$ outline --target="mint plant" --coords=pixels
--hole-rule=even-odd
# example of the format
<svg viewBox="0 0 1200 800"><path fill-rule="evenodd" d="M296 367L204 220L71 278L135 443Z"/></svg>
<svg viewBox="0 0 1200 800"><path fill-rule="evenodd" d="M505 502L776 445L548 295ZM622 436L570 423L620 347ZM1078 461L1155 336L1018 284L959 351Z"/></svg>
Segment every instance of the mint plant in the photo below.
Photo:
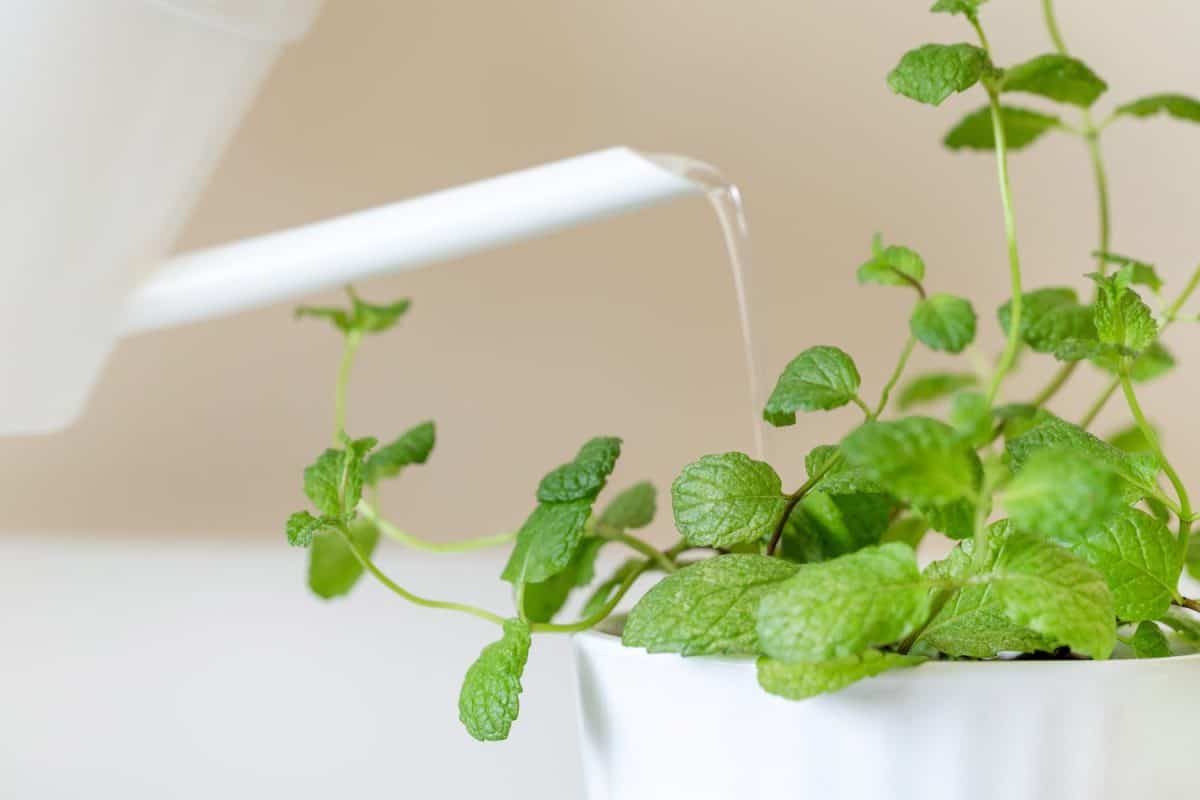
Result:
<svg viewBox="0 0 1200 800"><path fill-rule="evenodd" d="M480 740L506 739L519 710L522 673L536 637L585 631L606 620L643 574L662 573L623 621L623 644L656 653L756 656L759 682L766 691L797 701L888 671L940 659L1060 658L1165 657L1180 649L1200 649L1200 603L1180 594L1184 566L1200 571L1200 554L1191 535L1199 514L1139 400L1138 385L1166 374L1176 362L1160 337L1185 316L1181 310L1200 282L1200 267L1174 296L1151 264L1115 253L1101 135L1113 124L1160 115L1200 123L1200 100L1164 93L1121 103L1101 119L1093 110L1108 87L1094 70L1068 53L1049 0L1041 8L1055 50L1009 67L996 64L980 16L983 0L937 0L931 11L960 16L973 32L975 43L925 44L904 54L886 79L894 93L934 107L968 93L983 95L984 106L964 114L943 139L951 150L990 151L996 163L1012 293L995 312L1006 344L994 363L974 352L967 368L906 377L907 363L917 346L954 355L971 351L980 320L968 299L927 290L927 264L913 248L875 238L856 279L912 299L909 335L872 403L853 357L835 346L811 346L786 365L762 411L767 423L786 428L801 414L855 406L863 420L838 441L814 445L805 460L806 481L790 490L772 466L739 452L704 455L682 468L669 493L678 543L661 550L636 534L655 517L656 490L642 481L601 502L622 448L620 438L592 438L532 487L531 512L519 531L446 544L428 542L387 520L375 499L378 485L428 461L436 441L433 422L420 423L388 442L348 435L345 394L355 354L365 337L391 330L409 310L408 301L374 306L351 292L348 308L300 308L298 315L327 319L345 338L335 395L334 442L303 473L310 508L287 519L288 541L310 549L309 585L325 599L349 592L365 573L410 603L474 616L497 626L496 638L467 670L458 715L470 734ZM1050 134L1074 135L1085 146L1093 168L1099 218L1094 267L1079 287L1025 287L1009 171L1009 156ZM503 614L461 603L418 596L392 580L372 560L384 537L411 548L448 553L512 544L501 578L512 585L514 608ZM1110 376L1106 388L1076 423L1051 410L1058 393L1085 364ZM1019 359L1052 358L1061 363L1048 386L1022 403L1001 397ZM1131 423L1105 440L1088 430L1119 389ZM915 550L930 531L956 541L948 556L921 569ZM596 581L596 560L604 549L623 549L630 555L609 577ZM593 586L575 619L557 621L570 598ZM1013 95L1033 95L1048 105L1045 111L1010 105ZM942 418L910 412L939 403Z"/></svg>

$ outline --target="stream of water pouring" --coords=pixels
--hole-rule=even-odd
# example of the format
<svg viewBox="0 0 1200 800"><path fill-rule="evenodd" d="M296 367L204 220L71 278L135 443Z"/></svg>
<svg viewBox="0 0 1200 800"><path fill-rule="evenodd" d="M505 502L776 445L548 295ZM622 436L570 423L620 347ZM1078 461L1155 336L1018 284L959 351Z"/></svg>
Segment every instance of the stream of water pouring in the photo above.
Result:
<svg viewBox="0 0 1200 800"><path fill-rule="evenodd" d="M765 387L761 346L754 334L750 289L752 259L750 237L741 196L737 186L727 180L711 165L686 157L672 154L643 154L654 163L702 187L716 214L722 229L734 285L743 344L744 357L748 378L751 421L755 457L761 460L767 457L762 412L765 395Z"/></svg>

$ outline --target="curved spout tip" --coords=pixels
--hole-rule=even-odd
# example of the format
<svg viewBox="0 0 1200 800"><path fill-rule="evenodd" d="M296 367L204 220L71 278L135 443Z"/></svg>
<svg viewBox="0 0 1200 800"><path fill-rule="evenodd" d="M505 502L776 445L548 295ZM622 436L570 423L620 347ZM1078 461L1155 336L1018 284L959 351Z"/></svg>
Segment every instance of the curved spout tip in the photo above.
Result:
<svg viewBox="0 0 1200 800"><path fill-rule="evenodd" d="M407 270L547 234L557 230L654 205L684 195L701 193L706 187L688 175L627 147L615 147L523 170L322 222L175 257L134 293L126 308L121 331L126 335L233 313L391 272Z"/></svg>

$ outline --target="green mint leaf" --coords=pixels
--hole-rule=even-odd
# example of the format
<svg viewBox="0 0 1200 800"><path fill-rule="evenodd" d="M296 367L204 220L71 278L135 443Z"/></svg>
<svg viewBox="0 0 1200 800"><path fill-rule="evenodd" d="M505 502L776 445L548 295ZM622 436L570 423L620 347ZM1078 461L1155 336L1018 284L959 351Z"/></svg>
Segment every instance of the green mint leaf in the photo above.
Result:
<svg viewBox="0 0 1200 800"><path fill-rule="evenodd" d="M290 545L300 547L309 547L317 534L321 532L334 522L324 517L318 518L306 511L300 511L290 515L286 524L286 535Z"/></svg>
<svg viewBox="0 0 1200 800"><path fill-rule="evenodd" d="M913 504L935 506L947 504L974 493L977 484L978 459L953 428L928 417L909 417L894 421L866 423L846 437L841 446L845 459L850 466L861 469L897 498Z"/></svg>
<svg viewBox="0 0 1200 800"><path fill-rule="evenodd" d="M1149 308L1135 292L1127 288L1132 273L1118 273L1107 277L1093 274L1093 278L1099 287L1093 318L1099 340L1108 344L1112 344L1132 353L1140 352L1152 343L1158 334L1158 327Z"/></svg>
<svg viewBox="0 0 1200 800"><path fill-rule="evenodd" d="M362 301L351 288L349 291L352 303L353 320L355 328L365 333L380 333L392 328L409 309L412 303L407 299L402 299L389 304L377 305Z"/></svg>
<svg viewBox="0 0 1200 800"><path fill-rule="evenodd" d="M993 408L993 415L1004 424L1003 432L1008 440L1021 436L1046 420L1055 417L1042 408L1028 404L1016 403L1011 403Z"/></svg>
<svg viewBox="0 0 1200 800"><path fill-rule="evenodd" d="M544 503L559 503L594 499L604 487L620 454L621 440L615 437L595 437L583 445L573 461L560 466L545 476L540 483L537 492L537 500Z"/></svg>
<svg viewBox="0 0 1200 800"><path fill-rule="evenodd" d="M1180 94L1164 93L1145 97L1120 106L1116 110L1117 114L1142 118L1153 116L1162 113L1183 121L1200 122L1200 100Z"/></svg>
<svg viewBox="0 0 1200 800"><path fill-rule="evenodd" d="M870 283L889 286L907 286L920 289L925 276L925 265L920 255L909 248L901 246L892 246L884 247L876 234L872 258L860 265L857 271L857 278L860 284Z"/></svg>
<svg viewBox="0 0 1200 800"><path fill-rule="evenodd" d="M969 538L974 534L975 506L969 499L962 498L953 502L941 505L918 505L916 509L925 519L930 527L951 539L960 540Z"/></svg>
<svg viewBox="0 0 1200 800"><path fill-rule="evenodd" d="M539 504L519 530L516 543L501 577L511 583L543 583L568 567L582 539L585 527L591 512L591 500L578 500L573 502Z"/></svg>
<svg viewBox="0 0 1200 800"><path fill-rule="evenodd" d="M1169 642L1159 626L1152 621L1142 621L1137 626L1130 643L1136 658L1140 659L1149 658L1163 658L1171 655Z"/></svg>
<svg viewBox="0 0 1200 800"><path fill-rule="evenodd" d="M744 542L757 541L770 534L779 523L787 504L779 477L768 464L754 460L741 453L733 452L717 455L707 455L685 467L672 486L672 504L676 528L691 546L725 547Z"/></svg>
<svg viewBox="0 0 1200 800"><path fill-rule="evenodd" d="M975 447L982 446L992 439L993 423L993 415L986 396L979 392L965 391L954 396L949 413L950 422L963 439Z"/></svg>
<svg viewBox="0 0 1200 800"><path fill-rule="evenodd" d="M1174 356L1160 341L1155 340L1133 359L1129 366L1130 379L1140 383L1156 379L1171 371L1177 363ZM1092 358L1093 363L1110 373L1117 374L1121 371L1121 353L1108 352Z"/></svg>
<svg viewBox="0 0 1200 800"><path fill-rule="evenodd" d="M822 474L819 481L810 488L814 491L821 491L831 495L870 494L883 494L883 488L861 469L851 468L843 462L837 445L821 445L812 449L805 457L805 466L807 475L811 480Z"/></svg>
<svg viewBox="0 0 1200 800"><path fill-rule="evenodd" d="M716 654L757 654L756 615L760 599L767 589L794 575L798 567L781 560L760 555L730 554L703 560L666 577L647 592L631 611L624 629L622 641L626 646L644 648L652 653L676 652L686 656Z"/></svg>
<svg viewBox="0 0 1200 800"><path fill-rule="evenodd" d="M965 388L971 388L978 385L978 376L973 373L934 372L918 376L905 385L898 396L898 406L901 411L907 410L916 405L936 401Z"/></svg>
<svg viewBox="0 0 1200 800"><path fill-rule="evenodd" d="M823 471L835 469L834 458L840 458L839 449L836 445L818 445L808 452L805 457L805 467L807 476L811 479Z"/></svg>
<svg viewBox="0 0 1200 800"><path fill-rule="evenodd" d="M1067 288L1046 288L1022 294L1023 305L1020 329L1021 339L1037 352L1066 355L1073 344L1089 344L1097 341L1093 308L1089 306L1080 304L1074 290ZM998 316L1002 330L1007 335L1011 326L1011 303L1006 303L998 309ZM1079 360L1087 355L1080 353L1078 358L1061 360Z"/></svg>
<svg viewBox="0 0 1200 800"><path fill-rule="evenodd" d="M501 639L485 647L478 658L467 671L458 701L460 719L471 736L480 741L497 741L506 739L519 711L519 696L522 690L521 679L527 660L531 642L529 625L517 619L505 620Z"/></svg>
<svg viewBox="0 0 1200 800"><path fill-rule="evenodd" d="M829 410L843 406L852 401L860 387L861 381L856 365L849 355L836 347L818 346L804 351L786 366L768 400L763 415L765 420L776 426L793 425L796 420L796 411Z"/></svg>
<svg viewBox="0 0 1200 800"><path fill-rule="evenodd" d="M913 667L924 661L920 657L876 650L871 649L857 655L813 663L807 662L788 663L761 656L757 662L757 675L760 686L769 693L791 700L802 700L822 694L838 691L856 682L892 669Z"/></svg>
<svg viewBox="0 0 1200 800"><path fill-rule="evenodd" d="M1112 592L1116 615L1119 619L1131 622L1156 619L1164 616L1177 596L1176 589L1183 565L1178 543L1165 524L1148 514L1132 508L1124 508L1098 525L1088 528L1067 528L1048 535L1050 539L1092 565L1106 577Z"/></svg>
<svg viewBox="0 0 1200 800"><path fill-rule="evenodd" d="M994 526L988 568L983 576L1007 617L1017 625L1032 630L1069 647L1075 652L1096 659L1108 659L1115 644L1115 614L1111 592L1103 575L1085 562L1051 542L998 525Z"/></svg>
<svg viewBox="0 0 1200 800"><path fill-rule="evenodd" d="M910 319L910 330L917 339L932 349L956 354L961 352L973 341L976 330L976 315L970 303L965 299L947 294L937 294L922 300L916 305Z"/></svg>
<svg viewBox="0 0 1200 800"><path fill-rule="evenodd" d="M1143 285L1149 288L1156 294L1162 290L1164 283L1153 264L1112 252L1098 250L1091 252L1093 256L1101 259L1106 263L1128 271L1128 280L1130 285Z"/></svg>
<svg viewBox="0 0 1200 800"><path fill-rule="evenodd" d="M599 523L615 530L627 530L643 528L652 522L656 512L656 489L649 481L638 483L622 491L605 507L599 518Z"/></svg>
<svg viewBox="0 0 1200 800"><path fill-rule="evenodd" d="M425 464L435 444L436 434L435 425L431 420L420 424L406 431L390 443L383 446L372 453L364 465L364 482L368 485L373 485L383 479L397 476L406 465Z"/></svg>
<svg viewBox="0 0 1200 800"><path fill-rule="evenodd" d="M1105 463L1077 450L1051 448L1038 451L1028 458L1004 494L1004 504L1013 522L1021 529L1054 539L1068 535L1077 530L1099 526L1120 511L1124 503L1121 477Z"/></svg>
<svg viewBox="0 0 1200 800"><path fill-rule="evenodd" d="M313 541L309 556L308 585L317 596L328 599L347 594L355 585L363 573L363 567L350 549L342 535L319 536ZM380 533L374 524L364 519L357 519L348 526L349 534L356 547L369 559L376 548Z"/></svg>
<svg viewBox="0 0 1200 800"><path fill-rule="evenodd" d="M977 16L979 7L987 0L937 0L929 10L934 13L940 13L961 14L971 17Z"/></svg>
<svg viewBox="0 0 1200 800"><path fill-rule="evenodd" d="M563 607L573 589L587 585L593 579L595 561L606 540L599 537L586 536L576 550L566 568L545 581L538 583L527 583L522 594L522 607L526 619L531 622L549 622Z"/></svg>
<svg viewBox="0 0 1200 800"><path fill-rule="evenodd" d="M865 549L824 563L802 565L794 576L776 586L764 595L759 606L757 628L762 651L773 658L788 662L818 662L841 657L860 655L872 647L896 642L916 630L927 618L929 611L928 585L920 575L913 550L904 544L894 542Z"/></svg>
<svg viewBox="0 0 1200 800"><path fill-rule="evenodd" d="M373 437L355 440L345 439L343 449L326 449L315 462L304 470L304 485L305 493L316 508L324 515L338 519L351 519L355 514L355 508L361 498L364 472L363 458L375 445L376 441Z"/></svg>
<svg viewBox="0 0 1200 800"><path fill-rule="evenodd" d="M1015 151L1023 149L1036 141L1046 133L1061 126L1061 121L1058 117L1027 109L1005 105L1001 107L1000 115L1007 149ZM943 138L943 145L952 150L967 150L992 151L996 145L990 107L986 106L964 116Z"/></svg>
<svg viewBox="0 0 1200 800"><path fill-rule="evenodd" d="M642 569L643 563L641 559L632 558L625 561L604 581L599 584L585 602L580 613L581 617L590 617L599 612L609 601L616 589L628 579L630 575Z"/></svg>
<svg viewBox="0 0 1200 800"><path fill-rule="evenodd" d="M1063 448L1074 450L1103 465L1122 476L1125 484L1121 489L1125 502L1131 504L1156 491L1156 477L1160 467L1153 457L1127 454L1094 436L1075 425L1043 412L1042 418L1026 431L1008 440L1006 446L1014 472L1019 472L1030 458L1040 450Z"/></svg>
<svg viewBox="0 0 1200 800"><path fill-rule="evenodd" d="M803 497L789 517L783 531L780 555L790 560L803 563L825 561L879 543L890 522L895 505L891 498L881 493L854 493L836 494L815 488Z"/></svg>
<svg viewBox="0 0 1200 800"><path fill-rule="evenodd" d="M905 544L916 550L930 527L928 522L922 516L904 516L894 520L881 537L881 543L898 542Z"/></svg>
<svg viewBox="0 0 1200 800"><path fill-rule="evenodd" d="M892 91L917 101L937 106L953 93L962 92L974 86L991 67L988 57L982 49L966 43L948 45L927 44L905 53L896 67L888 74L887 81Z"/></svg>
<svg viewBox="0 0 1200 800"><path fill-rule="evenodd" d="M1139 426L1135 424L1131 424L1108 437L1107 442L1115 447L1128 453L1153 453L1154 449Z"/></svg>
<svg viewBox="0 0 1200 800"><path fill-rule="evenodd" d="M354 290L348 287L347 291L352 305L349 309L303 306L298 307L295 312L297 318L309 317L327 319L344 333L381 333L393 327L412 305L409 299L402 299L389 304L379 305L368 303L360 299Z"/></svg>
<svg viewBox="0 0 1200 800"><path fill-rule="evenodd" d="M949 593L940 610L927 625L913 646L913 652L922 653L931 650L956 658L962 657L986 659L1008 652L1050 652L1056 649L1056 643L1042 635L1009 621L990 584L967 584L959 588L941 590ZM966 583L972 576L973 541L965 541L943 560L930 565L925 572L929 580Z"/></svg>
<svg viewBox="0 0 1200 800"><path fill-rule="evenodd" d="M1100 78L1084 63L1072 57L1060 54L1044 54L1005 70L1001 88L1005 92L1025 92L1088 109L1108 87L1105 81Z"/></svg>

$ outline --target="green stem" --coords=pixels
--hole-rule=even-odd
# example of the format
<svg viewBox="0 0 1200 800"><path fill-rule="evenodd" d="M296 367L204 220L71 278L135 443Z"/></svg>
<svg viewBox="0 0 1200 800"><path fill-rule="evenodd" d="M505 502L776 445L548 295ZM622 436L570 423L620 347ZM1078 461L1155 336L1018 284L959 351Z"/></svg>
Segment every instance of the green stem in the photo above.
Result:
<svg viewBox="0 0 1200 800"><path fill-rule="evenodd" d="M1055 47L1060 54L1067 55L1067 49L1059 28L1053 6L1053 0L1043 0L1042 4L1045 21L1050 37Z"/></svg>
<svg viewBox="0 0 1200 800"><path fill-rule="evenodd" d="M851 398L853 403L859 407L863 412L868 421L873 418L873 414L870 408L861 397L856 394Z"/></svg>
<svg viewBox="0 0 1200 800"><path fill-rule="evenodd" d="M1023 308L1020 258L1017 241L1015 220L1007 158L1007 145L999 101L996 91L989 86L987 90L991 113L997 163L997 172L1002 202L1009 263L1012 298L1010 305L1010 326L1005 349L993 374L987 397L989 406L994 405L1001 385L1015 359L1020 342L1019 334ZM985 41L980 30L981 41Z"/></svg>
<svg viewBox="0 0 1200 800"><path fill-rule="evenodd" d="M914 349L916 341L915 337L910 336L905 344L898 362L891 376L883 388L879 402L874 412L869 415L873 419L879 417L886 407L891 393L898 382Z"/></svg>
<svg viewBox="0 0 1200 800"><path fill-rule="evenodd" d="M1145 416L1138 400L1126 365L1122 365L1120 381L1127 403L1139 429L1162 465L1179 501L1180 511L1179 541L1181 547L1186 554L1190 526L1188 522L1192 513L1189 495L1179 475L1166 457L1156 432Z"/></svg>
<svg viewBox="0 0 1200 800"><path fill-rule="evenodd" d="M382 584L393 592L409 602L423 607L461 612L503 626L505 619L496 614L474 606L452 602L434 600L416 595L397 584L377 567L372 560L363 553L344 528L338 530L355 559Z"/></svg>
<svg viewBox="0 0 1200 800"><path fill-rule="evenodd" d="M984 477L978 496L975 500L974 529L973 533L974 545L972 560L973 571L977 573L982 571L988 560L990 547L987 520L991 511L990 504L993 488L989 472L985 469Z"/></svg>
<svg viewBox="0 0 1200 800"><path fill-rule="evenodd" d="M1100 148L1099 133L1089 112L1084 110L1084 134L1087 142L1096 185L1099 214L1099 250L1102 255L1110 250L1111 234L1111 217L1107 175ZM1107 273L1107 262L1101 254L1098 258L1098 271L1103 275Z"/></svg>
<svg viewBox="0 0 1200 800"><path fill-rule="evenodd" d="M346 415L346 397L350 374L357 349L361 341L361 334L354 329L346 334L335 389L335 399L334 436L335 446L341 447L339 436L344 432Z"/></svg>
<svg viewBox="0 0 1200 800"><path fill-rule="evenodd" d="M1084 124L1081 133L1087 142L1097 190L1099 217L1099 251L1104 254L1110 250L1111 232L1111 216L1107 176L1099 143L1099 133L1103 126L1097 126L1089 110L1085 109L1082 115ZM1043 15L1048 33L1058 53L1065 55L1070 55L1060 30L1052 0L1042 0ZM1102 257L1098 257L1098 270L1102 275L1107 273L1107 263Z"/></svg>
<svg viewBox="0 0 1200 800"><path fill-rule="evenodd" d="M1016 233L1016 226L1007 156L1007 141L998 94L995 88L989 84L985 84L989 104L995 147L998 180L1002 203L1010 272L1011 294L1009 331L1004 352L992 375L987 397L989 407L993 406L1002 383L1014 362L1020 342L1019 336L1023 306L1020 259ZM978 35L981 46L990 59L990 44L976 16L972 14L967 17Z"/></svg>
<svg viewBox="0 0 1200 800"><path fill-rule="evenodd" d="M1050 382L1032 401L1032 405L1039 408L1043 406L1052 399L1072 375L1080 362L1074 361L1065 364L1057 371Z"/></svg>
<svg viewBox="0 0 1200 800"><path fill-rule="evenodd" d="M1183 291L1175 301L1170 305L1166 311L1165 318L1162 330L1164 330L1178 318L1178 314L1181 308L1200 284L1200 265L1193 272Z"/></svg>
<svg viewBox="0 0 1200 800"><path fill-rule="evenodd" d="M1109 384L1104 391L1091 406L1080 421L1079 426L1085 430L1089 427L1120 385L1120 378L1114 378Z"/></svg>
<svg viewBox="0 0 1200 800"><path fill-rule="evenodd" d="M621 530L614 529L597 522L593 527L594 532L603 538L622 543L639 553L654 561L657 567L667 573L672 573L678 571L678 565L647 541Z"/></svg>
<svg viewBox="0 0 1200 800"><path fill-rule="evenodd" d="M782 515L773 532L766 549L766 556L774 555L782 536L787 521L796 506L811 489L827 474L841 463L841 455L840 451L829 458L823 467L789 496Z"/></svg>
<svg viewBox="0 0 1200 800"><path fill-rule="evenodd" d="M615 593L603 607L591 615L576 622L563 624L553 623L534 623L529 626L533 633L574 633L590 629L609 616L640 576L652 566L653 560L647 559L638 569L634 570L627 576Z"/></svg>
<svg viewBox="0 0 1200 800"><path fill-rule="evenodd" d="M374 524L388 537L411 548L432 553L453 553L466 552L504 544L514 541L518 532L509 532L450 542L434 542L426 540L404 531L380 516L376 508L365 500L361 500L358 506L359 513Z"/></svg>

